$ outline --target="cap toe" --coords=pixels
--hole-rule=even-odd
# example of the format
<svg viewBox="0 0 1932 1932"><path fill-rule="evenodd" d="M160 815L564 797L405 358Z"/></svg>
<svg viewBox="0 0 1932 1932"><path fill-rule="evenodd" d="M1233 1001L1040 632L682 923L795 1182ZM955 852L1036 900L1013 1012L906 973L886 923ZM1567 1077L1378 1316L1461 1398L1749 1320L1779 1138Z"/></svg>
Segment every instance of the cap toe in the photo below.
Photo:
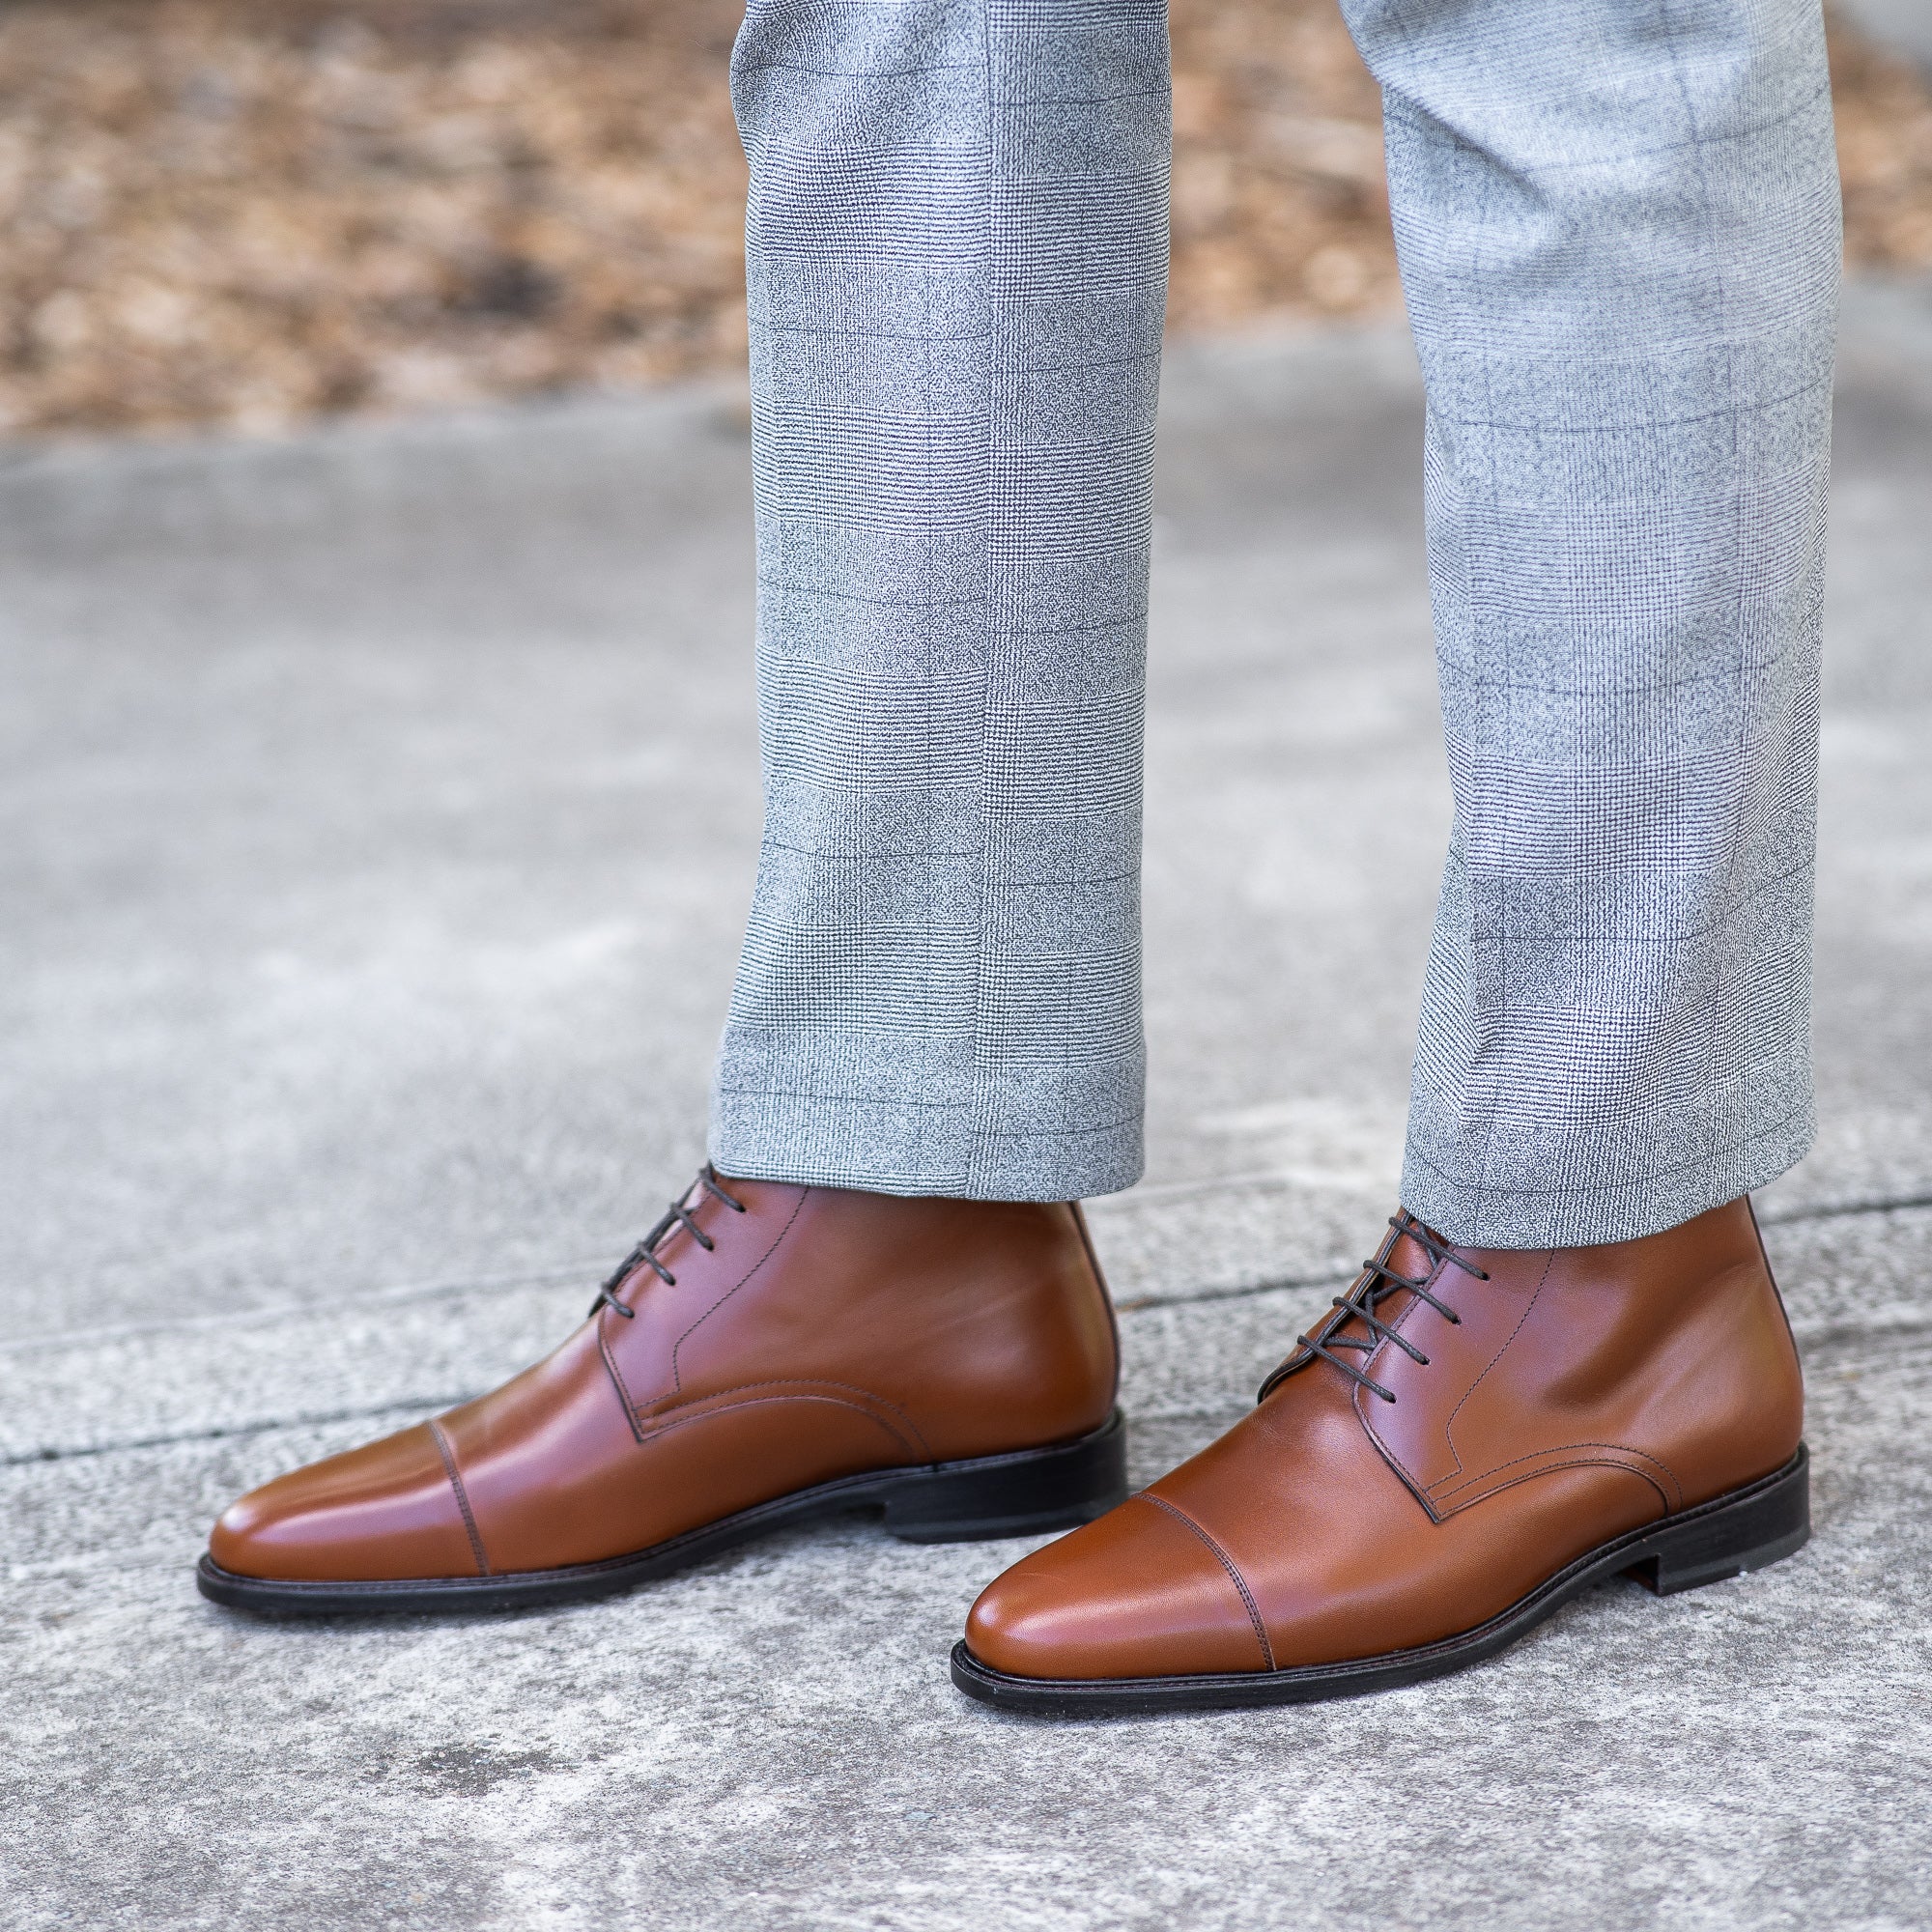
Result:
<svg viewBox="0 0 1932 1932"><path fill-rule="evenodd" d="M242 1496L218 1518L210 1537L209 1554L217 1566L233 1575L278 1580L383 1580L477 1575L483 1566L430 1426L419 1426L285 1474Z"/></svg>
<svg viewBox="0 0 1932 1932"><path fill-rule="evenodd" d="M1130 1497L1112 1512L1021 1560L985 1588L968 1615L967 1647L980 1662L1007 1675L1044 1680L1083 1680L1250 1672L1272 1667L1254 1617L1226 1562L1190 1520L1144 1494Z"/></svg>

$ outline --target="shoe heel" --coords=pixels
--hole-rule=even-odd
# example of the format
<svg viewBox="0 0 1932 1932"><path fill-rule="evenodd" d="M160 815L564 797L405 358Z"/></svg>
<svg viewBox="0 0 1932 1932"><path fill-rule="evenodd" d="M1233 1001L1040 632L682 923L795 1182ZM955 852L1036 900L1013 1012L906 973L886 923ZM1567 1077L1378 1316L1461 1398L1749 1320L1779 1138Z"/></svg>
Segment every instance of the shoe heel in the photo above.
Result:
<svg viewBox="0 0 1932 1932"><path fill-rule="evenodd" d="M1789 1465L1772 1477L1660 1526L1639 1559L1625 1570L1662 1597L1756 1571L1794 1553L1809 1539L1808 1453L1803 1444Z"/></svg>
<svg viewBox="0 0 1932 1932"><path fill-rule="evenodd" d="M1072 1528L1101 1515L1124 1498L1126 1491L1124 1420L1118 1410L1100 1431L1071 1443L935 1466L896 1476L883 1493L885 1529L901 1540L922 1543L980 1540Z"/></svg>

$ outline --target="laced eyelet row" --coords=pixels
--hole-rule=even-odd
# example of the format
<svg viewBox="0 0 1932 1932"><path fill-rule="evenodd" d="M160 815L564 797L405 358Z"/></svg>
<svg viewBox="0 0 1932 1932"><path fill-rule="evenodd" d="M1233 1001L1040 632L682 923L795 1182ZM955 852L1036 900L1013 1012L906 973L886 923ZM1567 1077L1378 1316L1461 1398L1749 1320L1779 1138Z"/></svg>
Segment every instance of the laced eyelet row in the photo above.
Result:
<svg viewBox="0 0 1932 1932"><path fill-rule="evenodd" d="M682 1227L705 1252L715 1250L716 1243L695 1220L684 1204L689 1192L675 1200L661 1220L638 1242L601 1287L587 1313L593 1317L605 1306L626 1320L635 1320L636 1310L617 1298L615 1292L642 1265L648 1265L666 1286L676 1286L676 1277L656 1252L657 1246L673 1228ZM721 1183L709 1161L701 1167L696 1179L703 1189L736 1213L747 1212L746 1205L736 1199Z"/></svg>
<svg viewBox="0 0 1932 1932"><path fill-rule="evenodd" d="M1479 1280L1490 1280L1489 1273L1455 1252L1447 1243L1405 1209L1387 1221L1398 1240L1406 1236L1430 1257L1433 1266L1422 1278L1407 1277L1388 1266L1385 1259L1370 1258L1347 1295L1331 1299L1331 1313L1315 1333L1297 1336L1296 1349L1307 1352L1290 1355L1264 1382L1256 1400L1264 1401L1284 1378L1319 1358L1330 1363L1362 1388L1392 1405L1397 1395L1335 1351L1346 1350L1369 1353L1384 1340L1395 1345L1420 1366L1429 1366L1430 1357L1374 1311L1390 1295L1405 1290L1428 1304L1451 1323L1460 1326L1462 1318L1429 1290L1444 1264L1453 1264ZM1358 1321L1370 1332L1365 1336L1350 1336L1338 1332L1351 1321ZM1383 1255L1392 1255L1397 1241L1388 1242Z"/></svg>

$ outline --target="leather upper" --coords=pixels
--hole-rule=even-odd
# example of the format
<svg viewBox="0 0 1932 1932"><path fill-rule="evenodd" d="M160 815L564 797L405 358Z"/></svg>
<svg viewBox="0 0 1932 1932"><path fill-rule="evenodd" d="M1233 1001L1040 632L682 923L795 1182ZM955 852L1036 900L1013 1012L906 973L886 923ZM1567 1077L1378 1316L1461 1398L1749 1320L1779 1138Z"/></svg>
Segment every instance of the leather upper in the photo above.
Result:
<svg viewBox="0 0 1932 1932"><path fill-rule="evenodd" d="M539 1571L627 1555L761 1502L838 1477L1049 1445L1097 1430L1114 1409L1119 1359L1110 1305L1075 1208L909 1198L767 1182L722 1180L742 1212L700 1185L683 1203L712 1249L676 1225L654 1249L675 1282L665 1283L643 1259L555 1352L492 1393L390 1437L283 1476L242 1498L214 1525L210 1554L227 1572L264 1577L369 1580Z"/></svg>
<svg viewBox="0 0 1932 1932"><path fill-rule="evenodd" d="M1135 1677L1265 1670L1375 1656L1464 1633L1506 1609L1569 1563L1621 1534L1748 1484L1784 1466L1799 1447L1804 1403L1797 1354L1747 1201L1736 1202L1666 1233L1608 1246L1535 1252L1455 1249L1438 1261L1414 1239L1391 1235L1377 1260L1426 1288L1457 1320L1400 1289L1376 1311L1425 1361L1354 1321L1337 1331L1374 1346L1344 1355L1391 1401L1304 1349L1257 1408L1219 1440L1117 1510L1023 1560L984 1591L968 1620L968 1646L982 1662L1012 1675L1050 1678Z"/></svg>

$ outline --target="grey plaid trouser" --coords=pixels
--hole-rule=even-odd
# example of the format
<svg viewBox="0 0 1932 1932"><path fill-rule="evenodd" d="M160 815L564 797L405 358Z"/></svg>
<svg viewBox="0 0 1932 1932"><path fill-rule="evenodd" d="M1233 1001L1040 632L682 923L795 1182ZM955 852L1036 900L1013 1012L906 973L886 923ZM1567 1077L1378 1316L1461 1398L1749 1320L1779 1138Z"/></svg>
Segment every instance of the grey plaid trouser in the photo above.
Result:
<svg viewBox="0 0 1932 1932"><path fill-rule="evenodd" d="M1355 39L1384 89L1391 204L1428 398L1429 548L1455 811L1415 1059L1403 1200L1456 1239L1505 1247L1608 1241L1662 1229L1770 1179L1802 1154L1811 1135L1807 1025L1819 618L1839 225L1818 0L1343 0ZM752 0L732 73L752 176L749 238L766 831L750 927L718 1068L711 1152L725 1173L917 1193L1057 1200L1126 1187L1140 1173L1139 787L1151 453L1165 269L1168 102L1162 0Z"/></svg>

